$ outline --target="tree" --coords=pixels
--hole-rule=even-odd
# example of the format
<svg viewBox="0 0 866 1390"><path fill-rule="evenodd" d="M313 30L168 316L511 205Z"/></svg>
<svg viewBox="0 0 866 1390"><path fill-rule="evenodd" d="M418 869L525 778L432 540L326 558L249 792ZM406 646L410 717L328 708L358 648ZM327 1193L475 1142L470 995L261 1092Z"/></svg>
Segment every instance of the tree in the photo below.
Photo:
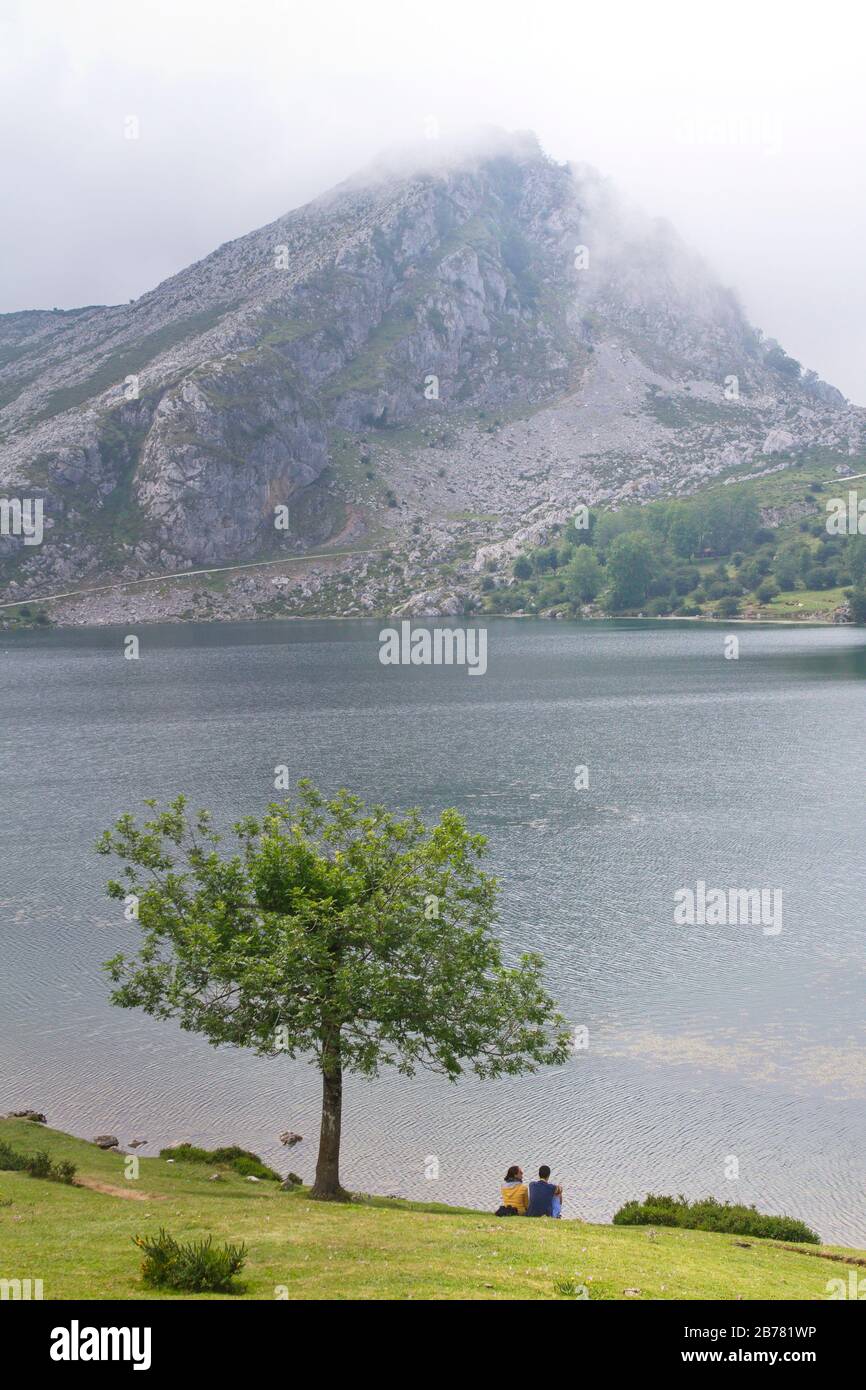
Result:
<svg viewBox="0 0 866 1390"><path fill-rule="evenodd" d="M866 625L866 587L861 588L856 588L850 591L849 599L851 618L852 622L859 625Z"/></svg>
<svg viewBox="0 0 866 1390"><path fill-rule="evenodd" d="M514 562L513 569L513 576L519 580L529 579L533 572L532 566L528 558L524 555L520 555Z"/></svg>
<svg viewBox="0 0 866 1390"><path fill-rule="evenodd" d="M607 572L611 582L611 606L615 609L637 606L645 600L655 567L653 547L648 537L636 531L618 536L611 543L608 554Z"/></svg>
<svg viewBox="0 0 866 1390"><path fill-rule="evenodd" d="M544 548L536 550L533 555L533 562L536 573L541 573L549 569L556 570L559 562L559 556L555 546Z"/></svg>
<svg viewBox="0 0 866 1390"><path fill-rule="evenodd" d="M591 548L585 545L577 550L563 572L566 593L571 602L592 602L601 590L604 577L603 569Z"/></svg>
<svg viewBox="0 0 866 1390"><path fill-rule="evenodd" d="M851 578L858 587L866 587L866 537L858 535L848 539L845 546L844 555L846 567Z"/></svg>
<svg viewBox="0 0 866 1390"><path fill-rule="evenodd" d="M700 548L702 540L702 532L699 519L694 508L688 508L682 504L677 504L676 513L671 523L669 534L670 542L675 554L687 560L697 553Z"/></svg>
<svg viewBox="0 0 866 1390"><path fill-rule="evenodd" d="M760 603L767 604L780 593L779 585L771 578L766 578L760 584L755 592L757 598Z"/></svg>
<svg viewBox="0 0 866 1390"><path fill-rule="evenodd" d="M409 1076L422 1064L454 1080L468 1069L483 1078L515 1074L565 1060L570 1047L564 1021L543 986L541 957L525 953L514 968L503 965L500 944L492 934L498 883L477 866L487 844L450 808L429 831L414 809L400 818L343 790L328 800L307 781L300 782L296 804L272 803L260 821L249 816L233 827L234 849L225 856L208 811L189 816L183 795L161 810L150 800L151 816L142 826L128 813L101 837L96 849L123 861L122 881L109 881L108 896L125 901L134 893L143 941L136 956L117 955L104 966L113 985L111 1003L180 1022L182 1029L202 1033L211 1044L247 1047L264 1056L311 1054L323 1076L321 1131L313 1197L344 1199L339 1173L344 1071L373 1076L387 1063Z"/></svg>
<svg viewBox="0 0 866 1390"><path fill-rule="evenodd" d="M779 585L782 590L793 590L803 572L805 563L811 560L811 550L803 541L790 541L781 547L776 555L773 568L774 575Z"/></svg>

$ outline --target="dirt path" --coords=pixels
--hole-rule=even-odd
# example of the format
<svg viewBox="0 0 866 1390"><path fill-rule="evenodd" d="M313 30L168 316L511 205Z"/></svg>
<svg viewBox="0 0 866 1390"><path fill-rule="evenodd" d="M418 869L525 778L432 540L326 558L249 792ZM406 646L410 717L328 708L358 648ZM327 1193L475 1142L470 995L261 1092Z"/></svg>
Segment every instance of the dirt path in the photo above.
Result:
<svg viewBox="0 0 866 1390"><path fill-rule="evenodd" d="M91 1178L79 1176L75 1180L74 1185L104 1194L130 1200L147 1201L158 1201L167 1200L164 1195L145 1192L129 1187L123 1187L101 1182Z"/></svg>

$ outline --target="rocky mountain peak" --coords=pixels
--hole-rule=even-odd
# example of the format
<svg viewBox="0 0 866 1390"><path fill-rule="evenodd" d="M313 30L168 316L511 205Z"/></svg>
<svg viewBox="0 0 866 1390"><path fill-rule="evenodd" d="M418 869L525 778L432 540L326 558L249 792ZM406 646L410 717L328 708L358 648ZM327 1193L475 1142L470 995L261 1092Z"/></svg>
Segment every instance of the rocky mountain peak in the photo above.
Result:
<svg viewBox="0 0 866 1390"><path fill-rule="evenodd" d="M292 556L348 533L360 546L381 535L427 576L483 540L495 546L576 502L688 491L715 474L818 448L849 457L863 447L863 414L748 323L735 297L669 227L630 207L594 169L550 161L533 135L486 131L453 143L431 138L420 151L392 152L323 196L220 248L128 305L0 316L0 484L6 492L40 496L50 523L45 543L36 549L13 535L0 539L0 578L13 598L72 581ZM278 507L288 507L289 529L274 528Z"/></svg>

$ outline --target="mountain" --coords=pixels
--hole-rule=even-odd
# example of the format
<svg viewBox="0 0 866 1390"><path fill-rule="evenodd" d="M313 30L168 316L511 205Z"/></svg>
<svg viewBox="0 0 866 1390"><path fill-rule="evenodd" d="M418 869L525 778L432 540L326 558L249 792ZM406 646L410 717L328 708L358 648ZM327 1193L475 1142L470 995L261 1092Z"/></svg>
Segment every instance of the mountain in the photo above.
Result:
<svg viewBox="0 0 866 1390"><path fill-rule="evenodd" d="M46 531L41 546L11 535L0 538L0 587L7 602L107 582L337 550L360 552L320 564L239 574L220 593L183 591L196 615L242 611L225 596L235 594L252 611L381 611L459 608L483 568L502 569L521 545L542 538L580 502L610 504L693 491L711 476L743 476L818 455L847 471L866 446L866 415L749 324L735 297L669 227L632 209L595 170L551 162L533 136L491 133L473 147L384 160L311 203L221 248L128 305L0 315L0 496L43 499ZM289 529L277 529L275 509L286 506Z"/></svg>

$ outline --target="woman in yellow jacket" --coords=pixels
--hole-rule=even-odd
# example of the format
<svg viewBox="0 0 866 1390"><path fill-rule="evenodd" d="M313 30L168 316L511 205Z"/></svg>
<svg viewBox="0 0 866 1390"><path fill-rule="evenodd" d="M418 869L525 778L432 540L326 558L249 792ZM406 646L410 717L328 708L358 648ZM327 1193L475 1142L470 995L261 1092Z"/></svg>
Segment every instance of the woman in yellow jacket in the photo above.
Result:
<svg viewBox="0 0 866 1390"><path fill-rule="evenodd" d="M526 1215L529 1197L527 1185L523 1182L523 1172L519 1165L512 1165L507 1171L501 1191L503 1205L512 1207L521 1215Z"/></svg>

